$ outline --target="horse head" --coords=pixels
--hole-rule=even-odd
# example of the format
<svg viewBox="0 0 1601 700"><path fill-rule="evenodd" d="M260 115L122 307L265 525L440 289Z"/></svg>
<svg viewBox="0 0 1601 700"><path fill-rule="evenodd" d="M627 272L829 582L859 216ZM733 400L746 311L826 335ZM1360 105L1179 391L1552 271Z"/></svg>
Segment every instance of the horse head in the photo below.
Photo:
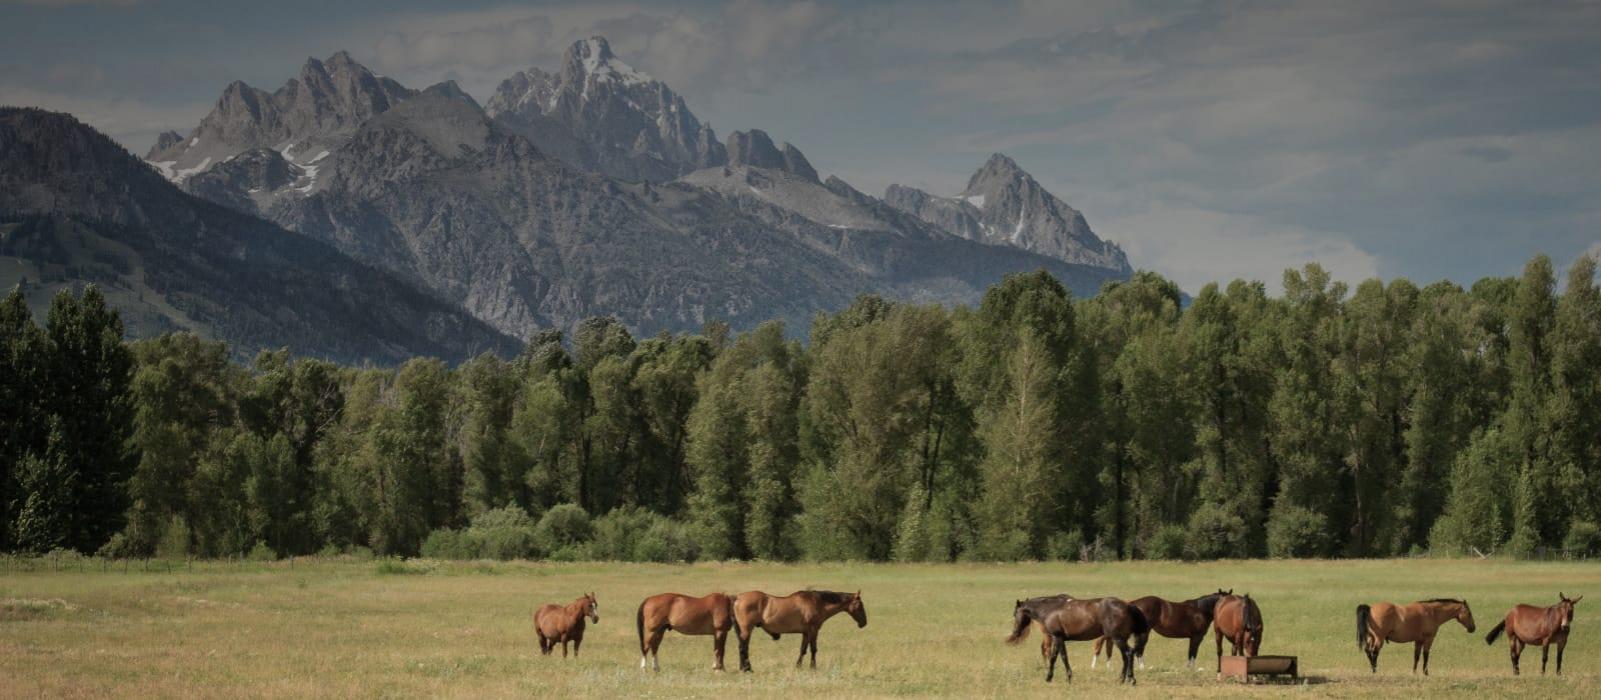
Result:
<svg viewBox="0 0 1601 700"><path fill-rule="evenodd" d="M1570 599L1566 597L1563 593L1559 592L1559 602L1557 606L1560 629L1565 632L1570 629L1574 613L1574 606L1582 599L1582 595L1576 598Z"/></svg>
<svg viewBox="0 0 1601 700"><path fill-rule="evenodd" d="M865 627L867 623L867 615L864 604L861 598L860 589L852 595L846 608L846 612L855 620L859 628Z"/></svg>
<svg viewBox="0 0 1601 700"><path fill-rule="evenodd" d="M599 619L598 614L598 602L594 593L592 592L586 594L583 599L584 603L582 613L590 618L591 622L598 624Z"/></svg>
<svg viewBox="0 0 1601 700"><path fill-rule="evenodd" d="M1460 600L1460 608L1455 618L1459 623L1463 625L1470 634L1475 632L1476 626L1470 607L1466 600Z"/></svg>
<svg viewBox="0 0 1601 700"><path fill-rule="evenodd" d="M1016 644L1026 637L1031 627L1030 623L1034 618L1034 614L1030 607L1022 600L1016 600L1014 608L1014 623L1012 632L1005 641L1009 644Z"/></svg>

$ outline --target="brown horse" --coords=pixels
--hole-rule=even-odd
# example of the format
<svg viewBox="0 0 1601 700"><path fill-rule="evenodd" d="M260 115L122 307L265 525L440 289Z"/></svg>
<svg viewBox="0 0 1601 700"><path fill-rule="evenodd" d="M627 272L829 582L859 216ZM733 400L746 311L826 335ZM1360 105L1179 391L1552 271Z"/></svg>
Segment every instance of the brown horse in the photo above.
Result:
<svg viewBox="0 0 1601 700"><path fill-rule="evenodd" d="M1544 608L1519 604L1508 612L1504 620L1495 626L1486 637L1486 644L1493 644L1497 637L1505 630L1509 639L1511 660L1515 676L1520 674L1519 663L1521 653L1526 645L1539 644L1542 648L1542 675L1546 672L1550 644L1557 644L1557 674L1561 676L1564 653L1574 614L1574 607L1584 596L1569 600L1559 591L1559 604Z"/></svg>
<svg viewBox="0 0 1601 700"><path fill-rule="evenodd" d="M1033 624L1039 623L1053 641L1048 663L1046 682L1054 678L1055 661L1060 657L1069 682L1073 676L1065 647L1066 641L1088 641L1103 637L1110 638L1122 653L1123 667L1120 682L1135 683L1132 659L1136 651L1129 646L1129 638L1142 638L1149 632L1149 624L1139 610L1116 598L1076 599L1063 594L1015 601L1013 632L1005 641L1009 644L1016 644L1026 637Z"/></svg>
<svg viewBox="0 0 1601 700"><path fill-rule="evenodd" d="M1364 604L1357 606L1357 628L1359 648L1367 654L1373 673L1377 672L1377 659L1385 641L1400 643L1415 642L1413 672L1417 673L1420 654L1424 676L1428 674L1430 651L1438 630L1445 623L1454 619L1464 626L1470 635L1476 628L1472 613L1466 600L1438 598L1400 606L1389 603Z"/></svg>
<svg viewBox="0 0 1601 700"><path fill-rule="evenodd" d="M1218 662L1218 672L1221 673L1222 642L1225 636L1230 640L1233 655L1258 656L1263 630L1263 622L1259 607L1248 593L1242 596L1226 595L1219 598L1215 605L1213 622Z"/></svg>
<svg viewBox="0 0 1601 700"><path fill-rule="evenodd" d="M760 591L750 591L740 594L734 601L735 624L739 640L740 666L742 671L752 671L749 659L749 642L755 628L761 628L776 641L785 633L796 633L802 636L800 653L795 666L800 667L810 648L812 668L816 668L817 637L821 627L829 618L841 612L849 614L861 629L867 624L867 615L859 592L807 591L796 592L784 597L772 596Z"/></svg>
<svg viewBox="0 0 1601 700"><path fill-rule="evenodd" d="M1187 666L1193 669L1198 655L1198 649L1213 621L1213 616L1217 602L1224 596L1232 595L1232 590L1226 591L1220 589L1214 593L1180 602L1168 601L1152 595L1129 601L1129 605L1139 610L1147 619L1151 630L1164 637L1189 640ZM1104 647L1109 662L1112 646L1104 638L1096 640L1091 664L1094 669ZM1136 645L1139 668L1144 669L1143 652L1145 645L1143 640Z"/></svg>
<svg viewBox="0 0 1601 700"><path fill-rule="evenodd" d="M583 639L586 615L594 623L598 623L598 604L592 592L581 597L564 607L553 604L545 604L535 612L533 620L539 638L542 655L550 655L558 642L562 645L564 659L567 655L567 645L569 641L573 643L573 656L577 656Z"/></svg>
<svg viewBox="0 0 1601 700"><path fill-rule="evenodd" d="M653 668L659 670L659 647L667 630L675 630L684 635L713 636L715 660L713 670L722 672L726 637L733 624L733 599L726 594L715 593L699 598L673 593L664 593L646 598L639 607L636 623L641 649L641 668L645 668L648 657Z"/></svg>

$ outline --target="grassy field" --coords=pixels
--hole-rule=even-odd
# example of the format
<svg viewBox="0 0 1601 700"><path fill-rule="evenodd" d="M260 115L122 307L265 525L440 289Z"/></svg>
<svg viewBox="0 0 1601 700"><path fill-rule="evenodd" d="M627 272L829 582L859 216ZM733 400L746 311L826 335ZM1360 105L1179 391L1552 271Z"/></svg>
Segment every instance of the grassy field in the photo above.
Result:
<svg viewBox="0 0 1601 700"><path fill-rule="evenodd" d="M1499 697L1601 696L1601 627L1581 602L1566 659L1567 677L1539 677L1538 649L1524 654L1524 677L1512 678L1504 642L1486 647L1482 636L1514 602L1550 604L1559 592L1601 594L1601 566L1584 564L1414 560L1398 561L948 565L944 566L719 564L667 565L393 562L300 559L296 562L176 565L174 570L110 567L94 561L53 571L49 561L0 564L0 696L498 696L720 697L1059 696L1064 693L1145 697L1246 695L1459 696L1466 692ZM1184 641L1153 638L1137 689L1119 688L1107 667L1089 669L1089 644L1069 645L1076 678L1045 685L1036 635L1017 647L1004 645L1014 598L1043 594L1192 597L1220 586L1250 593L1261 602L1266 623L1264 653L1299 654L1307 685L1244 688L1183 667ZM870 621L863 630L841 615L823 629L816 672L791 668L800 639L752 639L753 674L711 673L711 638L669 635L662 645L660 673L641 672L633 616L647 593L764 590L780 593L807 587L862 590ZM1354 606L1359 601L1406 601L1437 596L1466 597L1478 617L1478 635L1450 623L1435 645L1430 679L1410 673L1411 646L1387 646L1375 677L1355 645ZM591 589L600 599L600 625L590 627L581 659L538 656L529 614L542 601L567 601ZM737 644L730 638L727 664L737 669ZM1210 670L1210 637L1202 654Z"/></svg>

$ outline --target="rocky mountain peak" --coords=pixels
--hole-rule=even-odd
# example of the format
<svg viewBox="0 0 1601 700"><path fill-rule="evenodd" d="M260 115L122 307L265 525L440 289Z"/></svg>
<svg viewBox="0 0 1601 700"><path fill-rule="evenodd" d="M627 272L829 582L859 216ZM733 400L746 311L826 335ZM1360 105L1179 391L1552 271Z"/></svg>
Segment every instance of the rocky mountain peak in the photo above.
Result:
<svg viewBox="0 0 1601 700"><path fill-rule="evenodd" d="M338 146L358 125L417 94L393 80L376 75L341 50L324 60L309 57L297 75L272 94L236 80L225 88L213 109L188 138L157 145L145 158L170 179L179 182L242 153L259 147L280 150L288 160L301 164Z"/></svg>
<svg viewBox="0 0 1601 700"><path fill-rule="evenodd" d="M728 164L772 169L787 172L815 183L820 181L818 174L798 148L786 142L780 147L775 145L767 133L759 129L731 132L726 144Z"/></svg>
<svg viewBox="0 0 1601 700"><path fill-rule="evenodd" d="M531 67L502 82L485 109L497 123L535 144L540 150L578 168L629 181L664 182L699 169L725 164L725 150L708 125L702 124L672 89L618 58L605 38L597 36L570 44L554 73Z"/></svg>
<svg viewBox="0 0 1601 700"><path fill-rule="evenodd" d="M150 160L154 154L158 153L175 145L183 140L183 136L177 132L169 130L158 135L154 144L146 156L146 160Z"/></svg>
<svg viewBox="0 0 1601 700"><path fill-rule="evenodd" d="M991 244L1012 246L1069 262L1095 266L1126 275L1132 270L1123 251L1114 243L1102 240L1090 228L1083 215L1048 191L1010 157L996 152L969 178L966 188L955 197L938 197L914 188L893 185L885 192L885 202L954 235Z"/></svg>
<svg viewBox="0 0 1601 700"><path fill-rule="evenodd" d="M1032 179L1012 158L1000 153L995 153L971 176L963 194L980 194L986 188L997 185L1002 186L1027 178Z"/></svg>

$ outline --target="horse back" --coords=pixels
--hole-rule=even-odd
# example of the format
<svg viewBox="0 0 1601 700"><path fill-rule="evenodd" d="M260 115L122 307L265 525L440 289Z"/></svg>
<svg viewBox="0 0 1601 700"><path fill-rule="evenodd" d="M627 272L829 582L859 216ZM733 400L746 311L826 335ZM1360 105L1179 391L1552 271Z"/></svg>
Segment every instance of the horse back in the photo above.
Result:
<svg viewBox="0 0 1601 700"><path fill-rule="evenodd" d="M711 635L732 628L734 617L734 599L722 593L714 593L703 597L697 598L676 594L667 602L666 621L674 630L687 635Z"/></svg>
<svg viewBox="0 0 1601 700"><path fill-rule="evenodd" d="M1552 609L1524 604L1518 604L1510 611L1505 619L1507 633L1526 643L1539 643L1548 638L1555 638L1560 632L1560 626L1555 622Z"/></svg>

